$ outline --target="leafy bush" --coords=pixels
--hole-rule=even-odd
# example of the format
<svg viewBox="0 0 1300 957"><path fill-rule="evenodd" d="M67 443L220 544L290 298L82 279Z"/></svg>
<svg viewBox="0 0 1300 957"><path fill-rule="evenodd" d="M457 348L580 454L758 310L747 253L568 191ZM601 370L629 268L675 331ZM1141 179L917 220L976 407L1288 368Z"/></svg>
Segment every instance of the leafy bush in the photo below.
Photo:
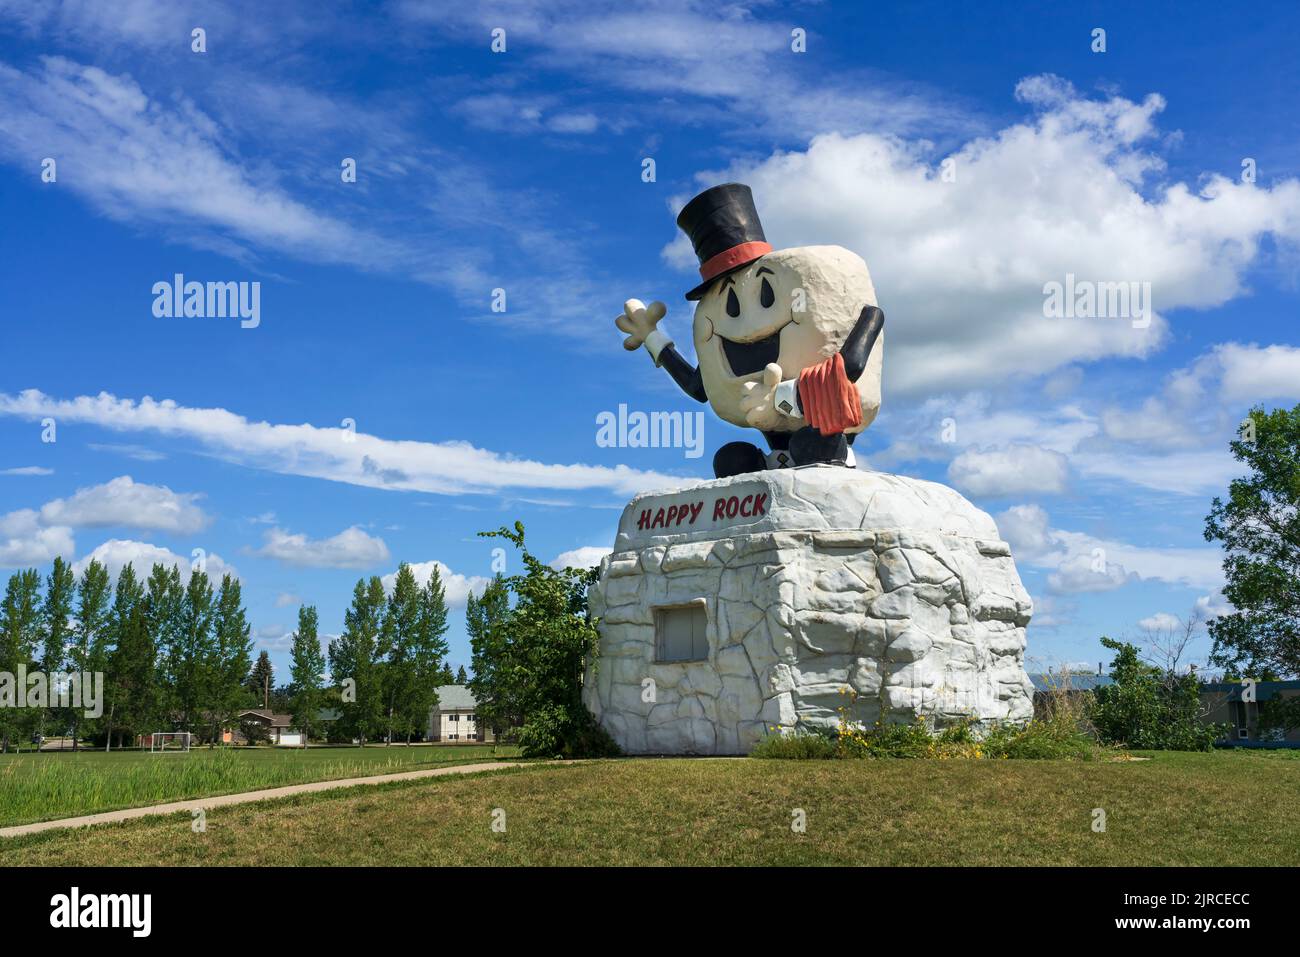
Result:
<svg viewBox="0 0 1300 957"><path fill-rule="evenodd" d="M1117 652L1111 667L1114 684L1097 688L1092 718L1101 739L1106 742L1137 749L1191 751L1207 751L1228 732L1225 726L1203 722L1198 678L1192 673L1179 675L1142 662L1137 647L1102 636L1101 644Z"/></svg>
<svg viewBox="0 0 1300 957"><path fill-rule="evenodd" d="M801 731L791 734L778 734L762 738L750 753L750 757L777 759L831 759L843 757L834 739L825 735L806 731Z"/></svg>
<svg viewBox="0 0 1300 957"><path fill-rule="evenodd" d="M596 581L596 570L554 569L526 550L523 523L516 522L513 529L504 527L480 535L505 538L519 549L525 573L499 578L499 589L514 601L474 624L472 638L475 654L475 676L469 685L480 703L480 719L498 727L519 723L518 743L524 757L603 757L619 754L618 746L596 722L582 700L583 675L598 649L598 626L588 613L587 590Z"/></svg>

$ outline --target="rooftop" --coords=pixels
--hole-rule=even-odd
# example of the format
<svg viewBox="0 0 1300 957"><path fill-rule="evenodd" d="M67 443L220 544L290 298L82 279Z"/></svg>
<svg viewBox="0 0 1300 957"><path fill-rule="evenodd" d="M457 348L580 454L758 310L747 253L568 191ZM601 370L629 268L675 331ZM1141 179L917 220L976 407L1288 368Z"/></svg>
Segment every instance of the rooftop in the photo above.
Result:
<svg viewBox="0 0 1300 957"><path fill-rule="evenodd" d="M439 702L438 707L442 710L471 710L477 707L477 702L466 685L454 684L437 687L436 690Z"/></svg>

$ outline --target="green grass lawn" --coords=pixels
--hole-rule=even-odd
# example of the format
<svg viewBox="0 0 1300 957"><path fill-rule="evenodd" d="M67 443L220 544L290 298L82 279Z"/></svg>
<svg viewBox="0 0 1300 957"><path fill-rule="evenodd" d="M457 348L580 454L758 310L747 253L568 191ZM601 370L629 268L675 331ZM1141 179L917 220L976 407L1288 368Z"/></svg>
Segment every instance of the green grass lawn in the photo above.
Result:
<svg viewBox="0 0 1300 957"><path fill-rule="evenodd" d="M1156 753L1148 761L1030 761L922 760L826 761L646 759L549 766L343 791L211 810L205 833L192 833L189 814L0 841L0 864L301 865L808 865L1300 865L1300 761L1274 753L1218 752L1207 754ZM807 812L807 833L791 832L792 810ZM506 811L506 833L490 829L496 807ZM1105 833L1092 831L1094 807L1108 815Z"/></svg>
<svg viewBox="0 0 1300 957"><path fill-rule="evenodd" d="M153 754L135 751L105 753L100 751L0 754L0 826L40 821L103 811L284 785L385 773L516 756L516 749L486 745L380 747L253 748L197 749L184 753Z"/></svg>

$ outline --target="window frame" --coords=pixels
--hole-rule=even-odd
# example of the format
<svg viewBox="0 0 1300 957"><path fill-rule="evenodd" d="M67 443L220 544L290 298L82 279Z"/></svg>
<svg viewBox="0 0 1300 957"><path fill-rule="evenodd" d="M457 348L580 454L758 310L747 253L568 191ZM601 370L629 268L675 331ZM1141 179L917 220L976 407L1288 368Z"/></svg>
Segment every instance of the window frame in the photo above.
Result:
<svg viewBox="0 0 1300 957"><path fill-rule="evenodd" d="M654 640L654 663L666 665L687 664L708 662L710 655L710 644L709 637L710 617L707 599L701 597L685 601L652 606L655 633ZM698 611L702 617L702 632L700 637L702 644L702 657L673 658L665 657L666 634L664 624L666 613L677 611ZM692 636L692 654L696 650L694 644L694 636Z"/></svg>

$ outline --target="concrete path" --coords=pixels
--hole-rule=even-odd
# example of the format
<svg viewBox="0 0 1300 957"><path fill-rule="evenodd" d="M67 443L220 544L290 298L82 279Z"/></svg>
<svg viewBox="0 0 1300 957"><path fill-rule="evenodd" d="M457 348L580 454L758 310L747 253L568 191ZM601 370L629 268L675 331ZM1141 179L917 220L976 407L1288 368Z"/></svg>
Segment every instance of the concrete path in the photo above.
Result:
<svg viewBox="0 0 1300 957"><path fill-rule="evenodd" d="M341 788L487 771L541 764L581 763L557 761L519 763L498 761L352 778L315 782L111 811L75 817L0 828L0 838L15 837L53 829L72 828L131 820L136 818L228 806Z"/></svg>

